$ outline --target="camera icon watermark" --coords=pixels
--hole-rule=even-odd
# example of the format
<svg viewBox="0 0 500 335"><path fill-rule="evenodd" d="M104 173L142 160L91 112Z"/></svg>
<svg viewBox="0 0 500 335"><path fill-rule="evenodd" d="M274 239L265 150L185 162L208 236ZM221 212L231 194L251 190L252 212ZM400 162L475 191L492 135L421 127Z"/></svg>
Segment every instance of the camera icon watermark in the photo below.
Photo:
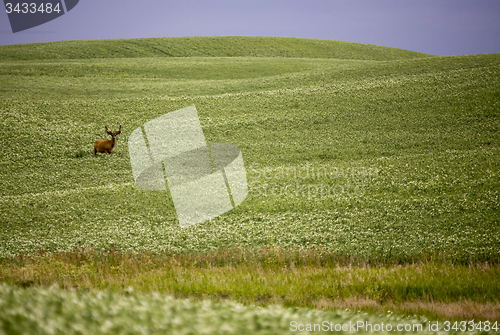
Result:
<svg viewBox="0 0 500 335"><path fill-rule="evenodd" d="M247 196L248 190L245 167L240 149L235 145L224 143L211 143L207 145L201 126L195 106L191 106L180 110L163 115L148 122L133 131L128 140L130 159L135 182L138 187L147 190L166 190L167 184L173 200L180 226L185 227L202 222L218 216L234 208L243 202Z"/></svg>

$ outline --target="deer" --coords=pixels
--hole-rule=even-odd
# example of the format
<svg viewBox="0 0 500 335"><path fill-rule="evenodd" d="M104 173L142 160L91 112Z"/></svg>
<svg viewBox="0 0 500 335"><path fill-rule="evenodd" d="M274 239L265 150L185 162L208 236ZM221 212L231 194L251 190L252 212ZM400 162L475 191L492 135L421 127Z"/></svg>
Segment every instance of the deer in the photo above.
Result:
<svg viewBox="0 0 500 335"><path fill-rule="evenodd" d="M106 132L107 134L112 136L112 140L96 140L94 144L94 157L96 157L96 152L112 154L111 153L116 143L116 136L121 133L121 124L118 131L113 133L114 132L109 131L108 127L109 126L105 125Z"/></svg>

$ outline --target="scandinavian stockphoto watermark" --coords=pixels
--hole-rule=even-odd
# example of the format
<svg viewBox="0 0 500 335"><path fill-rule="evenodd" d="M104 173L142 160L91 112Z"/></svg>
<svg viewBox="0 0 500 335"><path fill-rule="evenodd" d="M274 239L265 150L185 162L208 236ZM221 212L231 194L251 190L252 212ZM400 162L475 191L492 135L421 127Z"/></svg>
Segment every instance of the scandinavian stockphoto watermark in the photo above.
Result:
<svg viewBox="0 0 500 335"><path fill-rule="evenodd" d="M249 174L250 183L249 188L251 197L305 197L309 199L313 198L333 196L334 197L361 197L365 195L366 191L365 186L367 182L372 181L378 178L379 172L378 168L374 167L353 166L351 167L337 167L333 166L317 165L308 162L304 165L296 166L262 167L259 163L254 163L250 165Z"/></svg>
<svg viewBox="0 0 500 335"><path fill-rule="evenodd" d="M130 159L135 182L138 187L147 190L164 190L169 189L181 228L206 221L230 210L242 203L247 196L248 190L245 167L240 149L235 145L224 143L211 143L207 145L201 126L195 106L192 106L157 117L133 131L128 140Z"/></svg>
<svg viewBox="0 0 500 335"><path fill-rule="evenodd" d="M79 0L3 0L13 33L21 31L46 23L59 17L70 11L78 4Z"/></svg>

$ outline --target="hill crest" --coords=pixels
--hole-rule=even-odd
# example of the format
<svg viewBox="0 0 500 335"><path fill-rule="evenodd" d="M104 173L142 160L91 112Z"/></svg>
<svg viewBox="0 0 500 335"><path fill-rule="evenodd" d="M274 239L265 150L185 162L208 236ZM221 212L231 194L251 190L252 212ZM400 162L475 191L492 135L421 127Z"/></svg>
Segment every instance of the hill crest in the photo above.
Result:
<svg viewBox="0 0 500 335"><path fill-rule="evenodd" d="M375 45L331 40L279 37L260 37L223 36L219 37L193 37L95 40L67 41L32 44L24 44L0 46L0 60L7 60L79 59L110 58L175 57L279 57L302 58L327 58L365 60L388 60L433 57L432 55L411 51Z"/></svg>

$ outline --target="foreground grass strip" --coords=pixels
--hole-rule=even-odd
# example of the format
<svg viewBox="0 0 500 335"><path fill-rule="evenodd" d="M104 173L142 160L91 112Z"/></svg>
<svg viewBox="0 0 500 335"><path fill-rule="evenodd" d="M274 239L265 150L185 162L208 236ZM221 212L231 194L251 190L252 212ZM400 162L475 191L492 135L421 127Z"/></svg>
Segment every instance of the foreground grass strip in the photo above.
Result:
<svg viewBox="0 0 500 335"><path fill-rule="evenodd" d="M130 287L139 292L148 293L155 292L197 299L232 300L247 304L266 305L274 304L334 310L340 308L378 312L392 311L409 315L419 314L436 319L461 319L500 320L500 266L486 264L464 265L440 261L436 259L423 260L413 263L391 264L391 260L366 260L322 254L318 252L276 250L245 251L229 250L197 255L165 253L132 253L112 251L96 252L91 250L68 253L48 253L33 257L20 257L13 259L3 259L0 268L0 281L24 287L57 285L63 288L73 288L85 291L107 289L122 293Z"/></svg>
<svg viewBox="0 0 500 335"><path fill-rule="evenodd" d="M410 332L422 334L439 333L429 331L430 323L436 324L423 318L406 318L391 314L377 316L346 311L329 312L296 308L290 309L274 306L263 308L255 306L244 306L230 302L216 303L212 301L195 302L156 295L141 295L129 291L124 294L109 292L87 293L62 290L53 287L48 289L38 288L23 289L13 286L0 284L0 333L17 334L246 334L293 334L300 330L308 330L322 332L340 330L340 334L351 331L364 332L366 327L378 328L377 334L387 334L391 330L401 329L398 333ZM444 325L440 324L441 332Z"/></svg>

